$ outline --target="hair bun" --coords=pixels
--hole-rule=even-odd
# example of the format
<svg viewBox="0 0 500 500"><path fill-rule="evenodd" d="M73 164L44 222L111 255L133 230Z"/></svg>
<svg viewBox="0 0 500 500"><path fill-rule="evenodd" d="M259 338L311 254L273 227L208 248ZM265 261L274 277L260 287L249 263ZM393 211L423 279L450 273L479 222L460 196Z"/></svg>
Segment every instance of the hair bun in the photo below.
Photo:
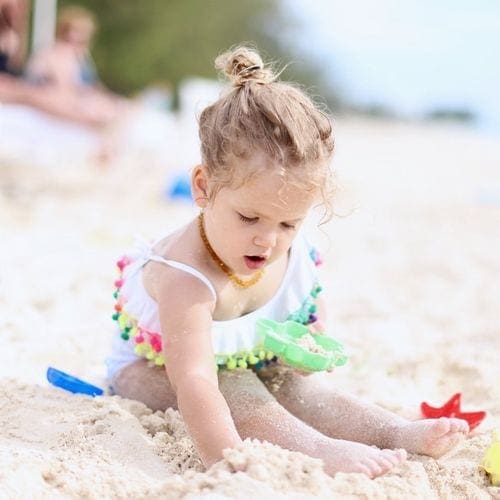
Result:
<svg viewBox="0 0 500 500"><path fill-rule="evenodd" d="M231 82L236 87L241 86L247 82L252 81L256 83L265 84L275 81L276 77L271 70L264 67L264 64L259 54L253 49L243 46L238 47L218 56L215 61L215 65L216 69L222 72Z"/></svg>

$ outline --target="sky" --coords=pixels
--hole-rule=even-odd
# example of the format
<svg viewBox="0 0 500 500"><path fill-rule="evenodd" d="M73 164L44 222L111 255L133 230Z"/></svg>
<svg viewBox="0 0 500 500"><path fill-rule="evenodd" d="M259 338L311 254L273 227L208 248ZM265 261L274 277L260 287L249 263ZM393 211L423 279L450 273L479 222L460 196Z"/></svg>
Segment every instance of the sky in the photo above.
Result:
<svg viewBox="0 0 500 500"><path fill-rule="evenodd" d="M301 25L300 34L292 42L322 63L327 74L343 96L354 103L369 105L383 105L404 115L418 117L436 108L449 107L472 110L478 117L478 125L483 129L500 133L500 0L309 0L282 0Z"/></svg>

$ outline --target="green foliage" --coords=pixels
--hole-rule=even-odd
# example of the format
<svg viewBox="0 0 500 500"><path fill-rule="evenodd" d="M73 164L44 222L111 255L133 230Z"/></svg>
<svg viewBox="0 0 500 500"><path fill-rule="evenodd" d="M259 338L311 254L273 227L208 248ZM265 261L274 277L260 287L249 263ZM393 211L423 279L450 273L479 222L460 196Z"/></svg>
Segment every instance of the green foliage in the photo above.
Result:
<svg viewBox="0 0 500 500"><path fill-rule="evenodd" d="M426 118L433 121L452 121L468 123L475 121L476 117L475 115L471 110L463 108L439 108L431 111L432 112L427 113Z"/></svg>
<svg viewBox="0 0 500 500"><path fill-rule="evenodd" d="M128 95L152 83L169 83L175 88L181 80L189 76L216 77L213 62L216 55L233 45L248 41L254 41L266 60L269 54L282 65L296 58L281 46L282 35L293 29L293 21L281 10L279 0L78 0L78 4L88 8L98 17L100 26L92 51L101 79L114 90ZM315 81L315 70L301 60L300 64L292 64L283 76L307 85ZM75 4L74 0L59 0L59 7Z"/></svg>

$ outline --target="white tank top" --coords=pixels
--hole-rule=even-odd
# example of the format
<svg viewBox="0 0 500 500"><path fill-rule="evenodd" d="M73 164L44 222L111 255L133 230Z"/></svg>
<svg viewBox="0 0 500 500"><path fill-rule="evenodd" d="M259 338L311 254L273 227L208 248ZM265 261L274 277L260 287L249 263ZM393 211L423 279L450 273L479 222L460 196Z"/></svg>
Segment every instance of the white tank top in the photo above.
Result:
<svg viewBox="0 0 500 500"><path fill-rule="evenodd" d="M261 341L255 327L257 318L265 318L283 322L293 313L299 310L310 296L311 292L317 284L316 266L311 255L311 247L306 241L304 237L298 234L291 248L288 265L280 286L276 293L266 304L251 312L235 319L212 322L212 345L218 363L222 364L228 355L255 350ZM148 294L143 284L143 266L151 260L165 264L190 274L201 280L209 289L217 301L217 295L215 289L209 279L197 269L181 262L169 260L153 254L152 249L155 244L149 244L139 241L132 252L126 255L133 261L124 269L122 278L123 282L120 291L120 297L124 312L143 330L162 336L157 302ZM108 374L110 380L120 368L140 358L136 353L137 349L135 339L122 340L119 330L114 339L111 355L107 358Z"/></svg>

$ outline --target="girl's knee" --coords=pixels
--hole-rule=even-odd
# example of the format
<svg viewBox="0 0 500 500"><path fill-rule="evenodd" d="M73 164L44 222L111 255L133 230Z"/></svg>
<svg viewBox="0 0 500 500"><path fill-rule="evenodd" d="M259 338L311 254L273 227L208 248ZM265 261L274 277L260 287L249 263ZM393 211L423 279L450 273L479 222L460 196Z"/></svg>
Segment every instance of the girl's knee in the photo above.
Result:
<svg viewBox="0 0 500 500"><path fill-rule="evenodd" d="M219 388L231 409L243 407L249 405L253 407L261 406L270 401L275 401L273 396L269 392L265 386L253 371L249 369L237 369L235 370L221 370L218 375L219 381Z"/></svg>

